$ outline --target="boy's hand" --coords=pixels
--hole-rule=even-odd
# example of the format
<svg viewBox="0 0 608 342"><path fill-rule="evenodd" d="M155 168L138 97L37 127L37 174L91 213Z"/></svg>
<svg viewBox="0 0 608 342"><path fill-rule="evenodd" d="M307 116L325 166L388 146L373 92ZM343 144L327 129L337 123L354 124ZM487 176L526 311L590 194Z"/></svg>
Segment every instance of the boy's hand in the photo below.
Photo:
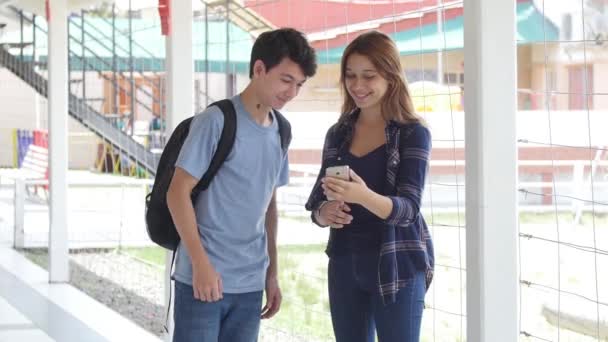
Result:
<svg viewBox="0 0 608 342"><path fill-rule="evenodd" d="M279 311L282 301L282 297L281 290L278 283L278 279L276 275L268 275L266 281L266 289L265 287L266 294L266 304L262 310L262 319L268 319L272 317Z"/></svg>
<svg viewBox="0 0 608 342"><path fill-rule="evenodd" d="M213 302L221 300L223 297L223 287L221 277L214 269L210 262L200 261L202 262L193 262L193 272L192 285L195 298L205 302Z"/></svg>

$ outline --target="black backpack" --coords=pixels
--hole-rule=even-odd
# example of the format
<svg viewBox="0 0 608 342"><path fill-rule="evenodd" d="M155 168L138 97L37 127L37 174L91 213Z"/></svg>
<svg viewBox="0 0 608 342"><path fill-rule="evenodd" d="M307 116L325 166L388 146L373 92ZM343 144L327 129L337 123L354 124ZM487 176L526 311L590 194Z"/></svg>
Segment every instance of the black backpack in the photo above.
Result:
<svg viewBox="0 0 608 342"><path fill-rule="evenodd" d="M192 117L183 121L177 126L163 150L157 169L156 175L152 190L146 197L146 224L148 235L153 242L169 250L176 251L180 238L168 208L166 197L175 169L175 164L182 146L189 132ZM236 114L234 106L228 98L209 105L219 107L224 116L224 125L216 151L211 161L208 169L192 191L191 196L193 203L201 192L207 189L210 183L228 156L234 144L236 133ZM282 150L286 153L291 141L291 127L288 121L282 114L275 110L274 112L278 122Z"/></svg>

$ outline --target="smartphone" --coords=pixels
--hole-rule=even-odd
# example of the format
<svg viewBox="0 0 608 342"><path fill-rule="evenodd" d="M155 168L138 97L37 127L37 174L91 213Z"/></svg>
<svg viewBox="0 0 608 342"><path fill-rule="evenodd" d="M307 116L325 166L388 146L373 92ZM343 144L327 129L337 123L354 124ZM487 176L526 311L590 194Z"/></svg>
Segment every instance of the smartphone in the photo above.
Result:
<svg viewBox="0 0 608 342"><path fill-rule="evenodd" d="M348 165L339 165L341 166L336 166L328 167L326 170L325 174L326 176L338 178L346 181L350 181L350 169Z"/></svg>
<svg viewBox="0 0 608 342"><path fill-rule="evenodd" d="M342 165L338 166L334 166L326 168L326 170L325 175L329 177L333 177L341 179L346 181L350 181L350 169L348 165ZM333 200L332 196L327 196L328 200Z"/></svg>

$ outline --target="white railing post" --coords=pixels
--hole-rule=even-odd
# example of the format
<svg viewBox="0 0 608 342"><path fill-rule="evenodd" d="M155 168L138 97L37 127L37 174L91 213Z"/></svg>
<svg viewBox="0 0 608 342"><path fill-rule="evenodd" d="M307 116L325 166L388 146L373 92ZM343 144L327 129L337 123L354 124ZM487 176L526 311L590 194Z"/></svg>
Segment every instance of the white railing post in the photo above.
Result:
<svg viewBox="0 0 608 342"><path fill-rule="evenodd" d="M69 281L69 266L67 204L68 138L68 80L68 31L67 22L68 14L67 0L54 0L48 2L48 125L49 149L48 153L49 167L49 279L50 283L65 283Z"/></svg>
<svg viewBox="0 0 608 342"><path fill-rule="evenodd" d="M574 216L573 223L572 223L575 227L580 221L584 207L584 202L577 199L580 198L584 198L585 192L585 177L584 172L585 166L583 161L576 161L573 165L572 181L572 185L570 189L572 192L572 208Z"/></svg>
<svg viewBox="0 0 608 342"><path fill-rule="evenodd" d="M25 234L24 230L25 224L25 183L24 179L16 178L14 182L14 235L13 244L14 248L23 248L25 244Z"/></svg>

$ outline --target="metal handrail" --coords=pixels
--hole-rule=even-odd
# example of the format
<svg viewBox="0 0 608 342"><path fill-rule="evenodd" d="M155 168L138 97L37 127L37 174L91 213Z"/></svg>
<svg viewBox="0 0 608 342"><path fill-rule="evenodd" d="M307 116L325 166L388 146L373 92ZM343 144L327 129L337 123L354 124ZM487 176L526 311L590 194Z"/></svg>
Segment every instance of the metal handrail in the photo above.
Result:
<svg viewBox="0 0 608 342"><path fill-rule="evenodd" d="M137 97L130 90L125 88L120 85L112 83L114 87L117 87L133 98L138 104L149 111L154 115L156 112L145 103L137 99ZM69 38L79 44L92 55L95 59L100 61L107 66L111 67L111 64L106 61L98 55L90 48L88 47L79 40L72 35L69 35ZM83 63L86 62L88 66L92 67L92 71L96 71L102 77L106 80L112 81L108 76L104 75L102 70L95 66L97 65L91 63L85 58L80 57L78 53L70 51L73 55L82 59ZM136 88L140 90L151 98L154 104L158 104L160 107L161 103L159 99L155 97L151 94L146 91L145 88L135 85L135 89ZM23 15L23 18L43 33L47 35L47 31L29 18ZM162 113L162 108L160 108L161 111ZM99 42L101 46L101 42Z"/></svg>
<svg viewBox="0 0 608 342"><path fill-rule="evenodd" d="M153 58L157 58L157 56L153 53L148 50L143 46L136 41L132 39L132 37L127 34L121 31L117 30L118 33L125 38L130 40L131 43L150 57ZM196 90L196 95L202 95L207 98L208 98L210 102L214 102L218 100L213 98L207 92L200 89ZM101 17L97 17L103 22L112 27L112 24L107 18ZM158 73L154 71L151 72L155 75L158 75ZM89 26L95 27L93 24ZM123 48L122 49L123 51L127 51ZM110 38L105 38L108 39Z"/></svg>
<svg viewBox="0 0 608 342"><path fill-rule="evenodd" d="M151 175L155 174L160 156L149 151L142 145L134 140L123 131L113 126L111 122L102 114L98 112L81 99L69 92L69 114L83 125L110 144L137 164L143 166ZM0 46L0 64L4 65L7 69L34 88L41 96L48 97L48 81L34 69L33 63L26 62L17 57L12 55L6 48Z"/></svg>
<svg viewBox="0 0 608 342"><path fill-rule="evenodd" d="M82 57L77 53L70 51L73 55L81 59L85 63L92 68L92 70L97 72L100 76L109 81L113 81L109 77L104 74L102 70L98 68L95 64L91 63L86 57ZM113 84L114 87L117 87L123 91L130 96L134 97L135 101L140 105L154 114L154 110L145 103L141 102L131 91L118 84ZM96 54L89 48L84 45L84 48L91 53L92 57L100 61L106 65L111 65L101 57ZM154 104L158 103L160 106L160 100L156 98L152 95L148 93L145 89L139 86L135 85L135 88L141 90L149 96L152 100ZM70 35L69 38L76 42L80 44L79 40Z"/></svg>
<svg viewBox="0 0 608 342"><path fill-rule="evenodd" d="M92 70L97 72L101 77L108 81L114 81L104 74L102 70L85 58L83 58L76 52L70 51L71 54L76 57L81 58L82 62L87 64ZM133 97L136 102L144 108L151 112L153 114L155 113L153 109L149 107L146 103L142 102L128 89L118 84L113 84L113 86L125 92L129 96ZM110 64L100 57L92 50L85 45L84 45L76 38L72 35L69 35L69 39L70 39L78 43L91 53L91 54L95 59L99 60L106 65ZM28 18L24 16L25 19L33 25L44 34L48 34L46 30ZM152 99L154 103L158 103L160 106L160 100L153 97L153 96L146 92ZM136 88L144 90L144 89L136 85Z"/></svg>
<svg viewBox="0 0 608 342"><path fill-rule="evenodd" d="M110 52L112 52L112 49L108 47L103 43L98 38L94 36L85 29L84 33L93 39L97 43L104 48ZM148 77L140 70L134 70L141 75L143 79L152 84L157 88L154 80ZM86 26L94 29L106 39L112 39L106 35L93 25L89 24ZM74 20L70 18L71 24L82 30L82 25L80 25ZM130 53L125 48L118 44L116 45L119 49L126 53ZM140 88L148 95L153 98L153 95L148 93L145 88ZM124 71L117 71L123 75ZM86 42L79 42L80 44L84 44Z"/></svg>

